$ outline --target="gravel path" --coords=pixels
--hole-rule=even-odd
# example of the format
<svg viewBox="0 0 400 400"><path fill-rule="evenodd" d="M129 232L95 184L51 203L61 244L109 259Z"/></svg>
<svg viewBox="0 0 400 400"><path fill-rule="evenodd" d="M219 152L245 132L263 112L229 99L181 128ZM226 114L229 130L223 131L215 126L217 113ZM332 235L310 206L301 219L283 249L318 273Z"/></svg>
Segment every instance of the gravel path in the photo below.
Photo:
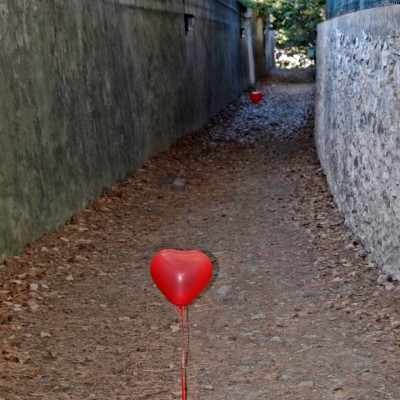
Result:
<svg viewBox="0 0 400 400"><path fill-rule="evenodd" d="M348 231L330 196L312 145L314 84L283 80L281 73L257 83L265 98L258 104L251 104L247 93L208 124L151 160L125 182L104 191L104 196L73 217L70 224L26 248L20 256L7 258L0 267L0 400L35 399L55 400L62 399L154 399L180 399L180 330L178 309L167 302L151 282L148 269L151 257L162 248L197 249L206 252L213 262L214 272L210 286L186 309L188 321L187 400L257 400L400 399L399 364L400 337L399 290L394 282L377 282L380 272L360 241Z"/></svg>

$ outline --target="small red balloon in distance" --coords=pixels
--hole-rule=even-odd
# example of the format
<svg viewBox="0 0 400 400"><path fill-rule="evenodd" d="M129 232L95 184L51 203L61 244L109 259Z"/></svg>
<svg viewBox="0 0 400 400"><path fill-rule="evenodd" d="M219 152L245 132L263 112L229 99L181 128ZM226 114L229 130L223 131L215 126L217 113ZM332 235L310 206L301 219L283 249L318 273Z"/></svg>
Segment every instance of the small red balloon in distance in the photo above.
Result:
<svg viewBox="0 0 400 400"><path fill-rule="evenodd" d="M204 253L195 250L183 251L170 249L166 249L157 253L153 258L150 265L150 271L153 281L168 300L173 304L177 306L184 306L190 303L205 287L211 278L212 272L212 265L210 260Z"/></svg>
<svg viewBox="0 0 400 400"><path fill-rule="evenodd" d="M251 101L255 104L256 104L262 99L263 95L262 93L257 91L258 92L251 92L249 96L250 96Z"/></svg>

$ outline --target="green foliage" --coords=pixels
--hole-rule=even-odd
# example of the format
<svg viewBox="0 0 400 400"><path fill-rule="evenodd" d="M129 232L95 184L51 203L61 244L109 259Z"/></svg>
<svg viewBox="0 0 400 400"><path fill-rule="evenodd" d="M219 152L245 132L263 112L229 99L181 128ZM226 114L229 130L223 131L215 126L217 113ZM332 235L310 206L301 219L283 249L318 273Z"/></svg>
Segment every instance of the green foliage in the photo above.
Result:
<svg viewBox="0 0 400 400"><path fill-rule="evenodd" d="M324 17L324 12L325 0L238 0L243 6L256 8L261 14L270 15L272 29L276 30L276 44L278 48L299 48L303 53L309 45L315 45L317 32L316 27L319 22L323 21Z"/></svg>
<svg viewBox="0 0 400 400"><path fill-rule="evenodd" d="M257 6L257 4L252 0L239 0L238 2L244 6L246 7L250 7L252 8Z"/></svg>
<svg viewBox="0 0 400 400"><path fill-rule="evenodd" d="M271 22L273 27L277 32L277 46L285 48L288 47L305 47L315 44L317 35L316 28L317 24L323 20L324 0L283 0L273 2L275 3L271 9Z"/></svg>
<svg viewBox="0 0 400 400"><path fill-rule="evenodd" d="M244 6L247 7L256 9L258 12L267 15L270 4L269 6L270 1L268 0L238 0L239 3Z"/></svg>

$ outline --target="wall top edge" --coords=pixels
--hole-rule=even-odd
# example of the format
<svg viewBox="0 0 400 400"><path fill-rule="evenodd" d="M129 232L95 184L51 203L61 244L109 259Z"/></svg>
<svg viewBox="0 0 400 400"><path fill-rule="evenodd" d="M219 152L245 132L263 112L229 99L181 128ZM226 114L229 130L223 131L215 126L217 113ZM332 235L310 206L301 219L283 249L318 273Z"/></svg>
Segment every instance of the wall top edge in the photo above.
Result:
<svg viewBox="0 0 400 400"><path fill-rule="evenodd" d="M352 21L355 19L369 19L377 15L390 15L394 13L396 14L396 17L393 17L394 19L398 17L398 13L400 12L400 4L390 3L378 7L365 9L352 12L345 13L331 18L324 21L320 24L327 24L334 23L338 21L345 21L347 20Z"/></svg>
<svg viewBox="0 0 400 400"><path fill-rule="evenodd" d="M135 9L145 9L155 11L177 13L194 13L198 10L207 11L211 10L211 1L191 1L185 2L181 0L106 0L102 0L106 3L110 3L118 7L125 7ZM236 0L211 0L215 3L222 7L227 8L236 13L240 13L239 6Z"/></svg>
<svg viewBox="0 0 400 400"><path fill-rule="evenodd" d="M178 12L183 12L183 4L182 0L150 0L152 1L146 0L102 0L106 3L110 3L118 7L123 7L135 9L146 9L156 11L164 11L177 13Z"/></svg>
<svg viewBox="0 0 400 400"><path fill-rule="evenodd" d="M400 27L400 4L393 4L383 7L378 7L341 15L320 23L318 29L322 31L332 29L339 29L348 32L359 32L360 30L373 31L378 34L385 35L394 30L398 30Z"/></svg>

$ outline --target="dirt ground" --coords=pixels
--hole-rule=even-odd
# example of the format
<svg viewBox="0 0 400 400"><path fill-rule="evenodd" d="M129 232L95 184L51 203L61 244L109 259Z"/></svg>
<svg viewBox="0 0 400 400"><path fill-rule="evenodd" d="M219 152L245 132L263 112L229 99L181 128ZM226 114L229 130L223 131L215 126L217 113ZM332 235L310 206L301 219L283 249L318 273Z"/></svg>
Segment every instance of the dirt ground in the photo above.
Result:
<svg viewBox="0 0 400 400"><path fill-rule="evenodd" d="M123 183L104 190L104 196L73 217L70 224L27 247L20 256L7 258L0 267L0 400L117 399L180 399L180 357L181 337L178 309L166 301L152 282L149 273L149 262L155 253L164 248L203 250L212 259L214 270L211 285L186 309L188 320L187 400L326 400L330 399L377 400L400 400L400 341L399 288L395 282L377 281L380 272L373 259L346 227L331 198L312 144L314 85L307 79L292 79L280 71L255 85L265 94L263 100L254 106L246 93L211 122L150 161Z"/></svg>

